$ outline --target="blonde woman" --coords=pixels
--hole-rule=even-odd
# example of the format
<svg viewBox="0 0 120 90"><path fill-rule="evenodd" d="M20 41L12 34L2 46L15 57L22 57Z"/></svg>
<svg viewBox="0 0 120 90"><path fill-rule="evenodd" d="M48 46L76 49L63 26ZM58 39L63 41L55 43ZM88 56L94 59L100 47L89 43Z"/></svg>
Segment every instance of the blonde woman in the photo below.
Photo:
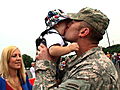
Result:
<svg viewBox="0 0 120 90"><path fill-rule="evenodd" d="M5 48L4 48L2 52L0 63L0 90L32 90L32 86L29 82L28 77L25 73L24 65L23 62L20 50L15 46L9 46Z"/></svg>

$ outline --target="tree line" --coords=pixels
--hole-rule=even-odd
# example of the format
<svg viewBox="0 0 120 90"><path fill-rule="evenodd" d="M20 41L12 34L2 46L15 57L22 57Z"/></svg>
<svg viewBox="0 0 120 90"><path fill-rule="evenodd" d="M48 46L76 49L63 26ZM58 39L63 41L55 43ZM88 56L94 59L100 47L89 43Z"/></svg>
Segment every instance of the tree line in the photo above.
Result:
<svg viewBox="0 0 120 90"><path fill-rule="evenodd" d="M104 53L110 52L108 53L112 54L115 53L113 52L120 53L120 44L115 44L117 45L113 45L109 47L103 48Z"/></svg>

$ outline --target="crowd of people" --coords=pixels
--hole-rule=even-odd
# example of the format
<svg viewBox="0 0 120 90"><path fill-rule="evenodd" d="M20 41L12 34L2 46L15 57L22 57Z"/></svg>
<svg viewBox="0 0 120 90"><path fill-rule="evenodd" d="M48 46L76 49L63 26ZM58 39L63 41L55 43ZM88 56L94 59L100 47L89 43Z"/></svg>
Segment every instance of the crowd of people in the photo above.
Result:
<svg viewBox="0 0 120 90"><path fill-rule="evenodd" d="M116 53L110 54L108 51L106 55L110 60L113 60L111 61L115 64L113 65L117 65L120 69L120 53Z"/></svg>
<svg viewBox="0 0 120 90"><path fill-rule="evenodd" d="M36 44L37 44L35 69L35 73L34 77L36 78L34 83L33 86L30 84L28 76L25 71L25 70L20 50L15 46L11 46L7 47L3 50L0 62L1 67L0 70L0 90L119 90L118 75L118 73L112 61L102 50L102 47L98 46L99 42L103 39L103 35L104 35L109 25L109 18L104 13L99 10L87 7L81 9L78 13L68 13L66 16L63 11L61 9L49 11L47 17L45 17L45 21L47 28L42 34L42 39L40 36L37 40ZM69 56L65 56L67 57L63 60L62 56L71 52L74 51L76 55ZM66 42L71 42L67 46Z"/></svg>

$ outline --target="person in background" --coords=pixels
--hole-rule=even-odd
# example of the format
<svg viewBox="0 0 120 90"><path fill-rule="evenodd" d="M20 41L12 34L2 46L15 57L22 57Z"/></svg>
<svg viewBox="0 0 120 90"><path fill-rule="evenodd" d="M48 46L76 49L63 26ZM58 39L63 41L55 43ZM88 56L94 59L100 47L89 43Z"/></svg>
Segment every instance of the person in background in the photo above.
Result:
<svg viewBox="0 0 120 90"><path fill-rule="evenodd" d="M120 67L120 53L117 53L117 57L116 55L118 66L119 64L119 69Z"/></svg>
<svg viewBox="0 0 120 90"><path fill-rule="evenodd" d="M5 48L4 48L1 55L0 64L0 90L32 90L32 86L29 82L28 76L26 74L24 65L20 50L19 51L18 47L14 46L9 46Z"/></svg>
<svg viewBox="0 0 120 90"><path fill-rule="evenodd" d="M108 51L106 55L109 59L111 59L111 55L112 56Z"/></svg>
<svg viewBox="0 0 120 90"><path fill-rule="evenodd" d="M115 65L116 65L117 57L117 53L114 52L111 56L111 59L114 64Z"/></svg>
<svg viewBox="0 0 120 90"><path fill-rule="evenodd" d="M33 89L34 90L41 90L39 89L46 90L72 90L120 90L119 88L118 79L118 74L116 69L113 63L112 62L105 54L102 50L102 47L98 46L100 40L102 40L106 30L109 24L109 20L107 16L102 12L99 10L87 7L86 8L82 8L78 13L69 13L69 15L73 20L69 25L68 29L66 31L65 35L65 39L72 42L76 42L79 46L79 50L77 51L76 52L77 56L75 59L71 60L67 63L67 67L65 68L65 72L66 71L61 83L58 87L55 87L56 82L55 80L55 76L56 72L55 71L56 63L49 54L46 47L45 46L41 44L39 47L39 53L36 57L39 59L36 61L36 65L38 69L38 72L36 73L37 77L37 81L36 79Z"/></svg>
<svg viewBox="0 0 120 90"><path fill-rule="evenodd" d="M32 78L35 78L35 63L33 61L31 64L30 71L32 75Z"/></svg>

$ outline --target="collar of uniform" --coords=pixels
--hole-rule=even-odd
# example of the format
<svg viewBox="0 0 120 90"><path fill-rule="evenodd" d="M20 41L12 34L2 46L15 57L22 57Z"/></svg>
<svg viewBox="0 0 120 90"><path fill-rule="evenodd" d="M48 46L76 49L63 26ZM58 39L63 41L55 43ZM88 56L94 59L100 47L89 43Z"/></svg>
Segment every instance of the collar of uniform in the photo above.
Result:
<svg viewBox="0 0 120 90"><path fill-rule="evenodd" d="M74 62L71 62L68 66L68 68L70 68L81 62L86 58L97 51L103 50L102 49L102 47L96 47L94 48L93 48L89 50L81 55L77 57L75 57L77 58L72 61Z"/></svg>

